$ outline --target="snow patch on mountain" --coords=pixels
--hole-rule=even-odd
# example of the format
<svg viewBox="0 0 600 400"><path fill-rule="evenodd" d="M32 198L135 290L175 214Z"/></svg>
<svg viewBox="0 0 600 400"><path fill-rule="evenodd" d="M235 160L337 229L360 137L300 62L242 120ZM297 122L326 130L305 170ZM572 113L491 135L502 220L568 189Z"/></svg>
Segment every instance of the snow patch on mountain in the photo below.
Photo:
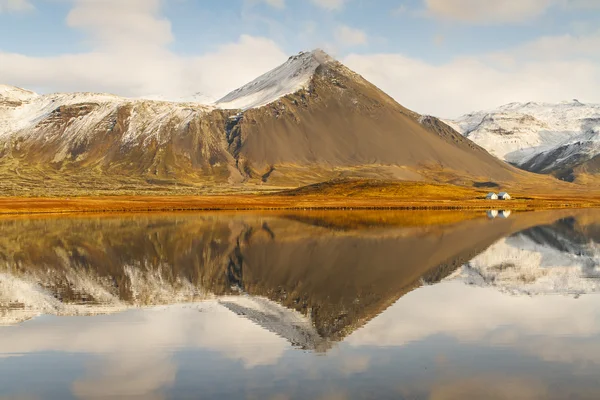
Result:
<svg viewBox="0 0 600 400"><path fill-rule="evenodd" d="M191 95L173 98L166 97L166 96L156 94L154 95L148 95L137 98L140 100L144 100L164 102L183 103L188 103L199 104L209 106L216 102L216 98L207 94L201 92L197 92Z"/></svg>
<svg viewBox="0 0 600 400"><path fill-rule="evenodd" d="M12 86L0 84L0 105L4 102L15 102L26 101L39 96L35 93L27 90Z"/></svg>
<svg viewBox="0 0 600 400"><path fill-rule="evenodd" d="M551 152L567 143L584 140L582 135L587 135L600 129L600 105L582 103L576 100L556 104L531 102L527 103L511 103L492 110L481 111L465 115L455 120L447 121L461 133L499 158L521 166L539 154ZM600 150L597 146L588 149L584 156L594 157ZM556 162L553 167L557 166Z"/></svg>
<svg viewBox="0 0 600 400"><path fill-rule="evenodd" d="M0 325L13 325L43 315L71 316L86 315L96 315L121 312L131 308L180 303L186 303L215 298L211 294L203 292L186 279L180 278L173 280L165 279L167 267L155 269L147 268L141 265L124 266L131 298L126 300L122 299L112 279L100 277L92 271L75 269L70 269L60 275L48 270L37 272L33 270L17 275L10 273L0 273ZM61 293L68 288L69 293L74 293L67 300Z"/></svg>
<svg viewBox="0 0 600 400"><path fill-rule="evenodd" d="M567 243L564 238L557 235L552 238L554 246L542 242L529 235L518 234L499 241L456 271L449 279L458 279L470 285L485 286L492 286L504 292L515 294L537 295L542 294L566 294L576 295L600 292L600 247L597 243L591 242L585 244Z"/></svg>
<svg viewBox="0 0 600 400"><path fill-rule="evenodd" d="M321 50L315 50L311 52L302 52L297 55L291 57L282 65L264 74L253 81L230 93L216 102L217 106L223 109L240 109L244 110L263 106L273 102L282 97L308 87L312 77L318 67L323 64L333 61L333 59Z"/></svg>
<svg viewBox="0 0 600 400"><path fill-rule="evenodd" d="M529 170L539 172L550 172L558 168L573 167L580 163L587 161L600 153L600 125L587 132L567 139L553 148L542 152L527 160L523 165Z"/></svg>
<svg viewBox="0 0 600 400"><path fill-rule="evenodd" d="M293 345L304 349L317 350L327 347L327 341L319 335L311 321L310 316L307 317L293 310L287 308L266 298L246 295L230 296L218 300L220 304L236 314L247 318L262 327L288 340Z"/></svg>
<svg viewBox="0 0 600 400"><path fill-rule="evenodd" d="M10 274L0 273L0 325L10 325L22 322L44 314L59 315L95 315L119 312L127 309L126 305L113 297L110 301L93 305L81 304L70 304L62 302L53 296L51 292L34 280L20 278ZM97 286L92 283L92 287Z"/></svg>
<svg viewBox="0 0 600 400"><path fill-rule="evenodd" d="M61 134L65 141L65 149L72 141L80 141L90 137L98 130L110 130L119 108L128 107L132 109L127 132L122 137L123 143L130 143L141 137L145 140L153 138L160 142L168 139L155 136L158 128L167 123L174 125L176 129L183 129L193 117L212 111L214 107L205 105L125 98L110 94L88 93L58 93L46 95L39 95L19 89L10 91L12 101L0 102L0 140L4 141L17 138L43 137L46 141L51 139L52 130L40 128L38 124L43 121L47 121L53 113L58 113L65 108L82 109L81 115L72 118ZM56 161L60 161L62 155L58 153Z"/></svg>

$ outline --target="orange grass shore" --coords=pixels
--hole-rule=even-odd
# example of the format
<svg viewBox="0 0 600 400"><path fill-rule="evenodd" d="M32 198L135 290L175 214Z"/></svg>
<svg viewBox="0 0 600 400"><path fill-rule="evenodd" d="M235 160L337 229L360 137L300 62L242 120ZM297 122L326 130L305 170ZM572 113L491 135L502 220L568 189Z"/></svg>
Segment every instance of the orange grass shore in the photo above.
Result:
<svg viewBox="0 0 600 400"><path fill-rule="evenodd" d="M549 195L530 195L519 191L513 192L514 199L505 201L484 199L488 190L456 186L415 182L400 182L358 180L339 182L327 182L273 194L232 194L191 196L187 195L125 196L72 197L68 198L54 197L0 197L0 214L59 213L102 212L118 212L236 210L306 210L373 209L430 210L508 209L513 211L526 210L565 208L600 208L600 193L574 192L566 192Z"/></svg>
<svg viewBox="0 0 600 400"><path fill-rule="evenodd" d="M500 201L474 200L425 200L417 201L357 197L303 196L294 197L271 195L223 195L221 196L139 196L58 198L0 198L0 214L59 213L102 212L126 212L214 210L298 210L309 209L316 210L357 209L440 210L498 209L518 210L564 208L585 208L600 207L600 199L582 199L578 198L564 199L541 198L537 199Z"/></svg>

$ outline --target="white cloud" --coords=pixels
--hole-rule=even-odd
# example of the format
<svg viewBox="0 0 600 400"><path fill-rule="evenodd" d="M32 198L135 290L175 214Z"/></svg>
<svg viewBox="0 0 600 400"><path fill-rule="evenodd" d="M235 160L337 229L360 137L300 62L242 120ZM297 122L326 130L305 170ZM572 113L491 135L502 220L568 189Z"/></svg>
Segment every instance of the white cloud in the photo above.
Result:
<svg viewBox="0 0 600 400"><path fill-rule="evenodd" d="M498 0L492 1L470 0L424 0L427 14L441 18L477 24L521 22L533 19L540 16L553 7L559 7L563 10L597 9L600 8L600 1L596 0Z"/></svg>
<svg viewBox="0 0 600 400"><path fill-rule="evenodd" d="M170 51L168 46L173 39L170 22L161 16L159 0L105 1L99 9L99 0L76 0L67 22L72 27L88 34L90 51L82 53L42 57L0 52L0 82L43 92L64 91L87 91L108 92L131 97L154 96L176 99L200 92L213 97L221 96L285 61L288 56L272 39L243 35L236 41L223 44L209 52L196 56L181 56ZM600 32L586 35L568 35L544 37L508 50L457 58L441 63L430 63L398 53L348 55L340 60L385 91L402 104L418 112L446 117L454 117L470 111L489 108L514 101L559 101L576 98L585 102L600 102L600 93L594 89L600 85L600 55L594 50L600 47ZM315 27L311 22L305 32L297 33L306 48L315 47L315 43L335 54L350 46L364 45L373 40L363 31L342 25L334 29L334 41L322 44L316 36ZM558 0L571 7L591 6L584 3L563 2L569 0Z"/></svg>
<svg viewBox="0 0 600 400"><path fill-rule="evenodd" d="M527 20L538 16L542 14L551 6L561 0L496 0L492 1L470 0L425 0L425 5L429 13L438 17L473 23L506 22L518 22Z"/></svg>
<svg viewBox="0 0 600 400"><path fill-rule="evenodd" d="M91 51L84 53L42 57L0 52L0 75L4 83L45 92L64 91L84 91L107 92L131 97L158 96L175 99L201 92L214 97L219 97L253 79L257 76L285 61L286 56L273 41L263 38L242 35L237 42L223 44L212 52L197 56L180 56L170 51L167 46L173 39L170 22L160 16L160 0L133 0L125 2L118 0L77 0L66 21L70 27L82 30L88 34Z"/></svg>
<svg viewBox="0 0 600 400"><path fill-rule="evenodd" d="M34 9L34 7L29 0L0 0L0 13L7 12L23 12L30 11Z"/></svg>
<svg viewBox="0 0 600 400"><path fill-rule="evenodd" d="M537 101L558 102L575 98L585 102L600 102L600 94L596 89L600 84L600 63L594 50L600 42L600 34L583 37L562 36L542 38L510 50L474 56L458 58L444 64L435 64L397 54L349 55L343 59L346 65L377 85L402 104L418 112L447 117L454 117L471 111L491 108L515 101Z"/></svg>
<svg viewBox="0 0 600 400"><path fill-rule="evenodd" d="M238 361L246 368L276 364L290 346L286 340L246 319L231 312L213 301L191 305L178 305L131 311L111 316L90 318L72 318L65 324L65 317L51 317L42 324L25 323L0 331L0 354L34 355L40 352L54 352L80 354L86 357L86 373L72 383L73 394L78 398L97 398L107 394L117 398L130 398L134 397L156 399L164 398L164 390L174 384L179 365L171 350L176 349L198 350L202 349L217 353L223 358Z"/></svg>
<svg viewBox="0 0 600 400"><path fill-rule="evenodd" d="M463 343L512 347L550 362L593 363L600 364L600 347L595 339L600 333L600 322L596 296L586 295L577 299L565 296L518 296L501 293L495 289L470 286L458 281L448 281L434 286L424 287L410 293L365 326L351 334L345 342L353 346L374 346L383 347L402 346L439 335L452 337ZM445 302L440 304L440 298L444 298Z"/></svg>
<svg viewBox="0 0 600 400"><path fill-rule="evenodd" d="M509 52L514 58L523 59L535 59L544 60L560 58L561 59L567 59L575 57L588 57L595 58L600 62L600 55L597 50L600 46L600 30L587 35L574 35L568 34L557 36L549 36L541 37L517 47Z"/></svg>
<svg viewBox="0 0 600 400"><path fill-rule="evenodd" d="M311 0L312 3L320 7L331 11L335 10L339 10L343 8L344 5L347 0Z"/></svg>
<svg viewBox="0 0 600 400"><path fill-rule="evenodd" d="M189 59L184 59L186 81L194 83L208 94L222 95L254 79L260 75L284 62L289 57L271 39L242 35L238 42L226 44L219 47L217 51Z"/></svg>
<svg viewBox="0 0 600 400"><path fill-rule="evenodd" d="M357 29L344 25L339 25L334 33L335 38L338 43L343 46L351 46L364 45L368 43L368 39L367 35L364 31Z"/></svg>
<svg viewBox="0 0 600 400"><path fill-rule="evenodd" d="M128 51L138 51L137 47L164 47L173 40L170 21L160 17L160 0L130 0L126 1L118 0L76 0L74 7L67 16L67 23L69 27L80 29L88 33L96 48L111 49L116 48Z"/></svg>

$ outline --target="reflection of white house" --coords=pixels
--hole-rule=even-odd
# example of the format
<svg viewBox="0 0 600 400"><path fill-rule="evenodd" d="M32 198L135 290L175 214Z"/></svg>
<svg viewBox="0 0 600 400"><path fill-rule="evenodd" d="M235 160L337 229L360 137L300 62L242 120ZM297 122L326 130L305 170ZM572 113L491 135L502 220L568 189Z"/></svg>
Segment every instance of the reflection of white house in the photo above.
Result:
<svg viewBox="0 0 600 400"><path fill-rule="evenodd" d="M487 194L486 199L491 200L496 200L498 199L498 195L496 193L492 192L491 192Z"/></svg>
<svg viewBox="0 0 600 400"><path fill-rule="evenodd" d="M500 218L507 218L511 215L511 211L509 210L500 210L498 214Z"/></svg>
<svg viewBox="0 0 600 400"><path fill-rule="evenodd" d="M496 210L488 210L487 213L488 218L493 219L497 217L498 215L498 211Z"/></svg>
<svg viewBox="0 0 600 400"><path fill-rule="evenodd" d="M511 196L506 192L500 192L497 198L501 199L502 200L510 200L511 198Z"/></svg>

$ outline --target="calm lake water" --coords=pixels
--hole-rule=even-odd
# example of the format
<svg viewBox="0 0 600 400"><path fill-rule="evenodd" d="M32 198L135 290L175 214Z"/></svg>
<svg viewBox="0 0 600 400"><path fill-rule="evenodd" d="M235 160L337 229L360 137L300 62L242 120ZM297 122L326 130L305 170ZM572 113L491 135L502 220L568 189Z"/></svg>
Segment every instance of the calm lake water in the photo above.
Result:
<svg viewBox="0 0 600 400"><path fill-rule="evenodd" d="M511 213L393 212L127 215L67 217L17 217L0 220L0 399L368 399L600 399L600 210L563 211Z"/></svg>

